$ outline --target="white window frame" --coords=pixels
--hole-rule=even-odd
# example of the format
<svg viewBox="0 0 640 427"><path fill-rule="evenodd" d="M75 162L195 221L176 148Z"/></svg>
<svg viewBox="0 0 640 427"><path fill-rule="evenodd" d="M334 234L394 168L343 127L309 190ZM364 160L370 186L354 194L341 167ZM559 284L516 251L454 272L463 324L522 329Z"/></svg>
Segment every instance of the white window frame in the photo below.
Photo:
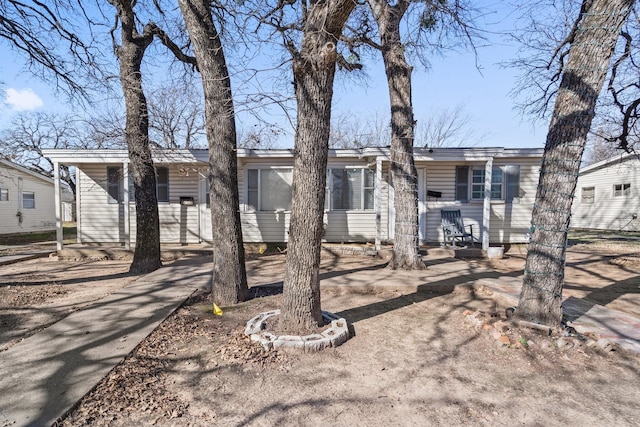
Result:
<svg viewBox="0 0 640 427"><path fill-rule="evenodd" d="M614 184L613 195L615 197L627 197L631 195L631 184L629 183L625 183L621 184Z"/></svg>
<svg viewBox="0 0 640 427"><path fill-rule="evenodd" d="M581 190L581 203L584 204L594 204L595 202L595 186L591 186L587 187L582 187Z"/></svg>
<svg viewBox="0 0 640 427"><path fill-rule="evenodd" d="M121 182L122 172L122 166L108 166L106 174L107 174L106 182L107 198L109 204L115 204L120 203L121 199L122 186ZM112 182L110 179L110 171L116 171L117 175L117 182ZM117 197L115 198L113 197L111 189L117 187Z"/></svg>
<svg viewBox="0 0 640 427"><path fill-rule="evenodd" d="M122 166L107 166L107 183L106 185L108 204L117 204L123 202L123 170ZM165 166L159 166L155 168L156 186L156 192L157 202L164 204L170 203L170 169ZM129 203L135 203L135 190L131 170L127 178L129 181ZM158 170L163 169L167 171L167 183L162 183L158 182ZM109 181L109 170L117 170L118 178L117 183ZM162 187L166 188L167 198L160 200L159 193L159 189ZM117 184L117 198L113 198L109 188L116 188Z"/></svg>
<svg viewBox="0 0 640 427"><path fill-rule="evenodd" d="M0 202L8 202L9 200L9 189L7 188L0 188Z"/></svg>
<svg viewBox="0 0 640 427"><path fill-rule="evenodd" d="M293 181L293 167L289 166L251 166L253 167L246 167L244 176L245 180L244 187L244 212L290 212L291 200L289 200L289 209L264 210L262 206L262 177L263 171L283 171L290 172ZM250 171L256 171L258 175L257 178L257 188L254 189L249 187L249 175ZM256 207L249 203L249 192L255 192L256 196ZM292 182L291 184L291 190L292 188Z"/></svg>
<svg viewBox="0 0 640 427"><path fill-rule="evenodd" d="M485 183L485 169L484 165L456 165L456 171L460 168L467 168L467 183L458 182L457 173L456 172L455 192L456 201L464 203L475 202L479 202L484 200ZM506 168L511 167L518 167L518 191L520 188L520 165L513 164L507 165L494 165L492 169L491 180L491 202L517 203L518 197L513 197L513 201L507 201L508 187ZM460 190L466 187L466 200L458 198ZM480 180L475 183L474 178L480 178Z"/></svg>
<svg viewBox="0 0 640 427"><path fill-rule="evenodd" d="M22 208L25 209L35 209L36 207L35 192L29 191L23 191L22 194ZM32 203L27 204L27 201L31 201ZM31 196L29 197L24 197L26 196Z"/></svg>
<svg viewBox="0 0 640 427"><path fill-rule="evenodd" d="M156 194L158 203L170 203L170 171L168 167L164 166L159 166L155 168L156 184ZM161 170L166 171L166 182L159 182L159 171ZM160 189L166 189L166 198L160 199Z"/></svg>
<svg viewBox="0 0 640 427"><path fill-rule="evenodd" d="M375 180L376 178L375 171L365 166L346 166L342 167L332 167L328 169L325 206L325 211L365 211L369 212L375 210ZM338 209L333 206L333 194L334 190L333 181L333 170L360 170L360 208L354 209ZM371 173L372 181L370 186L365 186L366 180L364 174L368 172ZM370 191L372 196L370 207L366 207L366 197L367 191Z"/></svg>

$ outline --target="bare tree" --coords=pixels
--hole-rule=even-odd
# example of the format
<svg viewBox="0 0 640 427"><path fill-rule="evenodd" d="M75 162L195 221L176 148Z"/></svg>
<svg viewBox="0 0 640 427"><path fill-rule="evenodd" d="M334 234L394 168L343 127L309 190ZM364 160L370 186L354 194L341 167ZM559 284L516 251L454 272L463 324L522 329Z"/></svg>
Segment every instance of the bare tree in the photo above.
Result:
<svg viewBox="0 0 640 427"><path fill-rule="evenodd" d="M221 40L213 19L210 0L178 0L194 50L201 76L204 95L207 139L209 143L209 161L210 169L209 180L212 232L214 244L213 257L213 302L226 305L233 304L246 300L248 292L245 264L245 255L242 235L239 205L235 117L230 79L223 48Z"/></svg>
<svg viewBox="0 0 640 427"><path fill-rule="evenodd" d="M522 289L516 314L518 318L556 327L561 324L562 312L561 308L567 238L572 203L583 152L597 103L621 29L628 17L634 0L584 0L577 19L573 23L568 34L556 48L552 59L559 64L560 85L557 91L542 164L537 192L532 216L531 237L526 262ZM548 93L542 96L548 99Z"/></svg>
<svg viewBox="0 0 640 427"><path fill-rule="evenodd" d="M116 23L112 30L113 45L120 67L120 80L125 101L126 121L125 130L135 194L136 212L136 242L133 261L130 267L131 272L140 273L149 272L161 267L159 220L157 201L155 172L149 140L149 117L147 101L143 90L141 66L145 52L156 36L177 57L185 61L195 63L182 54L180 50L154 22L148 22L139 33L137 26L139 22L133 9L136 3L128 0L107 0L116 10ZM120 37L119 44L116 37L117 24L120 28Z"/></svg>
<svg viewBox="0 0 640 427"><path fill-rule="evenodd" d="M150 126L149 130L151 141L159 147L171 149L182 148L204 148L205 131L204 116L201 91L196 90L196 84L190 80L173 81L169 84L148 91L149 95L148 103Z"/></svg>
<svg viewBox="0 0 640 427"><path fill-rule="evenodd" d="M640 56L640 18L638 14L636 3L632 9L633 19L628 19L624 29L621 33L621 43L625 44L619 55L614 58L606 89L607 91L608 108L600 108L606 112L600 114L599 127L602 131L598 133L610 144L617 148L628 152L637 151L640 147L640 81L636 78L640 72L640 64L638 60Z"/></svg>
<svg viewBox="0 0 640 427"><path fill-rule="evenodd" d="M68 115L60 115L40 113L26 113L15 117L10 126L0 133L0 153L5 157L17 163L27 167L49 177L53 177L53 163L42 154L42 149L74 149L97 148L92 146L92 141L86 137L89 129L86 122ZM74 194L76 187L73 173L67 165L60 165L60 179L67 184Z"/></svg>
<svg viewBox="0 0 640 427"><path fill-rule="evenodd" d="M282 37L284 46L292 57L293 81L297 110L291 215L290 220L286 269L284 281L281 324L285 327L298 332L308 331L322 324L319 273L325 195L326 175L334 79L339 56L337 46L345 24L357 3L353 0L315 1L302 0L287 2L277 2L265 13L261 14L260 25L269 25Z"/></svg>
<svg viewBox="0 0 640 427"><path fill-rule="evenodd" d="M332 121L329 145L333 148L345 149L389 146L390 134L389 118L377 114L367 117L356 116L351 114L339 114L333 116Z"/></svg>
<svg viewBox="0 0 640 427"><path fill-rule="evenodd" d="M600 126L596 131L589 134L583 157L583 165L587 166L594 163L611 158L617 155L624 153L622 149L608 139L607 135L612 135L614 131L604 129Z"/></svg>
<svg viewBox="0 0 640 427"><path fill-rule="evenodd" d="M479 134L469 125L471 119L469 115L465 110L463 105L458 105L451 108L446 108L427 114L423 120L419 119L416 126L416 130L417 136L413 145L418 146L433 148L444 147L467 147L479 145L484 141L487 135Z"/></svg>
<svg viewBox="0 0 640 427"><path fill-rule="evenodd" d="M387 0L367 0L378 28L379 36L378 44L370 38L364 41L379 50L382 54L388 84L391 112L391 181L394 188L394 204L396 212L393 255L389 267L396 269L421 269L425 267L419 252L418 243L418 199L417 172L415 166L413 152L416 122L414 116L411 89L411 75L413 67L409 65L405 54L406 46L401 37L401 25L406 14L412 4L410 0L391 2ZM444 2L436 1L426 1L417 15L419 18L415 29L430 32L430 36L437 40L432 31L440 26L440 36L459 30L463 39L471 40L472 28L464 21L469 11L463 1Z"/></svg>
<svg viewBox="0 0 640 427"><path fill-rule="evenodd" d="M238 147L246 149L271 149L276 147L278 138L283 134L283 130L280 127L271 125L264 123L255 124L250 127L242 127L237 130Z"/></svg>
<svg viewBox="0 0 640 427"><path fill-rule="evenodd" d="M82 20L76 20L79 16L84 19L87 15L81 3L71 0L55 0L47 2L31 1L3 0L0 4L0 42L4 41L23 58L30 73L45 81L52 81L56 87L71 96L84 99L90 99L90 89L102 80L100 73L104 66L99 46L94 46L89 34L80 28Z"/></svg>

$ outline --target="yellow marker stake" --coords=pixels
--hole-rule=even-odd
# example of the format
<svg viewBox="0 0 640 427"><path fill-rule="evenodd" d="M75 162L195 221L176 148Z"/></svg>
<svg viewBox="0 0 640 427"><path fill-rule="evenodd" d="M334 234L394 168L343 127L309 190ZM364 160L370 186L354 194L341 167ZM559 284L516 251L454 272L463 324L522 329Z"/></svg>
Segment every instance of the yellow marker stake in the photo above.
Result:
<svg viewBox="0 0 640 427"><path fill-rule="evenodd" d="M223 313L222 309L219 307L214 303L213 306L213 312L216 316L217 315L221 316Z"/></svg>

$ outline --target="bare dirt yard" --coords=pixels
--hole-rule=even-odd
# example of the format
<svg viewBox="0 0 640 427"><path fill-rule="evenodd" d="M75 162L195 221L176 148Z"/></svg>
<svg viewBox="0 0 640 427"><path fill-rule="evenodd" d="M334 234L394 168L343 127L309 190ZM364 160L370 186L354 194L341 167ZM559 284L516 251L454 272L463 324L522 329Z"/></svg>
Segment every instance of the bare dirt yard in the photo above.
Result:
<svg viewBox="0 0 640 427"><path fill-rule="evenodd" d="M313 354L263 351L242 334L248 318L280 306L284 255L266 255L247 261L252 299L235 307L225 307L223 316L214 316L208 294L195 295L152 333L57 425L66 426L119 426L142 425L174 426L377 425L476 425L571 426L597 425L640 426L640 356L619 350L605 352L586 337L574 338L571 345L558 346L559 334L548 337L531 330L503 327L501 337L486 331L504 320L504 311L490 295L457 285L456 275L487 270L496 277L517 275L524 268L524 254L513 247L502 260L427 260L428 270L419 273L394 273L385 268L382 259L324 256L322 283L339 279L342 286L322 286L322 307L349 320L354 335L342 346ZM0 352L26 336L136 279L126 274L127 261L59 261L44 259L0 267ZM576 244L569 249L566 293L640 317L640 244L610 243ZM398 282L410 281L414 274L419 280L436 275L437 285L419 286L417 292L396 287L358 287L364 278L372 283L398 278ZM438 266L455 261L448 274Z"/></svg>

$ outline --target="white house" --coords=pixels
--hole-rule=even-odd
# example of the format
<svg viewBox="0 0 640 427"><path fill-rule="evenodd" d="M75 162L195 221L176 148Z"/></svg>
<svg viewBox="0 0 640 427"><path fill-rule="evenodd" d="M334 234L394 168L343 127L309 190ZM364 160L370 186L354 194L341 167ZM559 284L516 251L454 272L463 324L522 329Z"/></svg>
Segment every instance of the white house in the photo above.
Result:
<svg viewBox="0 0 640 427"><path fill-rule="evenodd" d="M24 167L4 159L0 159L0 234L46 231L54 230L56 227L54 203L54 180L39 174Z"/></svg>
<svg viewBox="0 0 640 427"><path fill-rule="evenodd" d="M640 160L636 154L620 155L588 166L581 169L579 174L575 197L572 209L571 227L578 228L636 231L640 231Z"/></svg>
<svg viewBox="0 0 640 427"><path fill-rule="evenodd" d="M469 148L439 148L435 149L415 149L415 159L418 172L419 238L424 243L443 241L440 210L446 208L460 209L465 223L473 225L474 238L486 248L491 244L526 242L543 149ZM328 163L324 239L328 242L392 242L394 235L393 189L389 177L390 148L367 148L356 150L330 150ZM135 208L133 186L129 179L129 160L126 150L44 150L44 154L57 165L76 166L77 176L76 210L79 243L119 243L128 247L135 239ZM174 150L154 152L162 243L194 243L210 241L212 233L207 193L208 154L206 150ZM238 154L238 175L243 235L245 242L286 242L288 235L291 197L293 150L240 150Z"/></svg>

